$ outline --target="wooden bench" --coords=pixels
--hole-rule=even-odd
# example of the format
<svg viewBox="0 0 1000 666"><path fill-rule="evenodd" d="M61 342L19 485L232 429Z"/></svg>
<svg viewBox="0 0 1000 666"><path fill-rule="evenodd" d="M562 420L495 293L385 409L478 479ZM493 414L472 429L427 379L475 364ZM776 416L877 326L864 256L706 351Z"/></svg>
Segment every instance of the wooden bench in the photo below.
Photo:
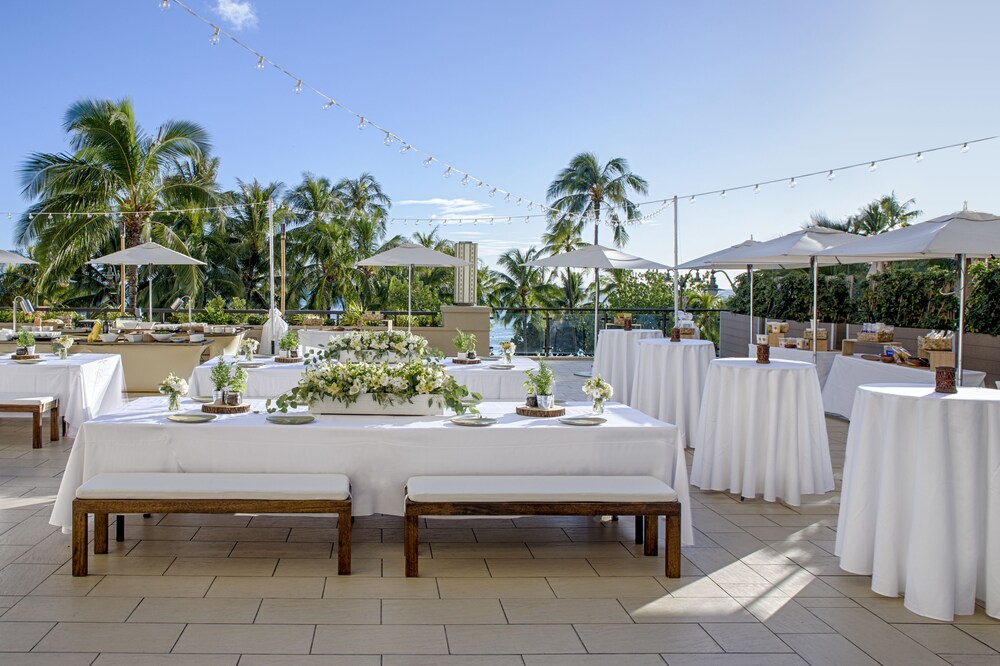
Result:
<svg viewBox="0 0 1000 666"><path fill-rule="evenodd" d="M351 572L351 495L349 477L340 474L217 473L105 473L94 476L77 489L73 507L72 540L72 576L86 576L88 569L88 514L94 514L94 554L106 554L108 550L108 514L134 513L334 513L338 515L338 574L345 575Z"/></svg>
<svg viewBox="0 0 1000 666"><path fill-rule="evenodd" d="M33 422L32 439L32 446L36 449L42 447L42 416L46 411L50 411L50 441L58 441L61 434L58 397L50 395L39 395L11 393L0 393L0 412L31 413Z"/></svg>
<svg viewBox="0 0 1000 666"><path fill-rule="evenodd" d="M656 555L658 548L658 516L666 516L666 543L665 572L667 577L680 577L680 505L675 491L667 484L653 477L643 476L420 476L409 478L406 488L404 535L405 574L409 577L418 576L418 536L420 516L449 515L598 515L619 514L645 517L644 555Z"/></svg>

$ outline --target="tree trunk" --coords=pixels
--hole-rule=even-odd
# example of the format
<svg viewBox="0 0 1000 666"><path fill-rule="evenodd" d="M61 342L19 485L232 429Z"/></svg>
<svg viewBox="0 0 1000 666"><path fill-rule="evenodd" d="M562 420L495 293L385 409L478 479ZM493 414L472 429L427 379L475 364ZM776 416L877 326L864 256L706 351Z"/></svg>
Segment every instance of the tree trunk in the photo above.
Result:
<svg viewBox="0 0 1000 666"><path fill-rule="evenodd" d="M139 266L134 265L126 266L127 297L126 306L126 310L137 307L138 281ZM142 224L140 218L132 216L126 218L125 223L125 232L126 248L130 248L140 244Z"/></svg>

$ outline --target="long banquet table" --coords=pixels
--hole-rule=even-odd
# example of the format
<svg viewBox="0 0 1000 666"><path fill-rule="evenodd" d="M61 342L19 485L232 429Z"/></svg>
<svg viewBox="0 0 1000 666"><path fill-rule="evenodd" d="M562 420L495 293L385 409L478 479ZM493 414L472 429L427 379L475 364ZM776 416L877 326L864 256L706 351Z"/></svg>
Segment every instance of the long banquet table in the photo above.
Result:
<svg viewBox="0 0 1000 666"><path fill-rule="evenodd" d="M97 416L118 410L125 404L123 393L125 389L123 365L120 355L80 353L69 355L66 360L59 359L55 354L43 353L41 357L43 362L36 364L20 364L6 357L0 358L0 384L4 391L54 395L59 398L61 416L66 420L69 435L73 436L84 422Z"/></svg>
<svg viewBox="0 0 1000 666"><path fill-rule="evenodd" d="M871 587L877 593L890 596L905 594L904 606L914 613L949 622L957 615L973 614L977 598L984 601L987 614L1000 619L1000 391L982 388L960 388L957 394L935 393L933 387L909 384L881 384L859 387L849 426L835 551L845 571L872 576Z"/></svg>
<svg viewBox="0 0 1000 666"><path fill-rule="evenodd" d="M847 418L851 415L857 389L862 385L882 383L912 383L933 386L936 374L928 369L909 367L897 364L890 364L864 359L857 355L853 356L838 355L834 360L822 392L823 404L826 412ZM980 387L985 384L985 372L965 369L962 385L968 387Z"/></svg>
<svg viewBox="0 0 1000 666"><path fill-rule="evenodd" d="M593 376L599 375L613 387L615 392L614 398L626 404L630 403L631 390L635 375L638 356L638 342L644 339L663 338L662 331L655 329L605 329L599 331L592 372Z"/></svg>
<svg viewBox="0 0 1000 666"><path fill-rule="evenodd" d="M675 426L663 423L617 402L606 405L606 424L580 428L551 419L516 416L513 402L483 402L479 407L483 415L500 417L496 426L472 428L451 424L448 417L415 417L366 415L318 416L315 422L294 427L267 423L262 399L250 401L257 413L221 417L204 424L185 424L168 421L165 397L148 397L131 402L126 409L85 423L76 437L49 522L66 530L71 524L72 501L80 484L102 472L169 472L344 473L351 478L354 514L404 514L404 484L410 476L472 474L653 475L674 487L682 504L682 544L693 544L686 463ZM569 403L568 415L588 414L590 403ZM184 411L199 407L190 400L182 400Z"/></svg>

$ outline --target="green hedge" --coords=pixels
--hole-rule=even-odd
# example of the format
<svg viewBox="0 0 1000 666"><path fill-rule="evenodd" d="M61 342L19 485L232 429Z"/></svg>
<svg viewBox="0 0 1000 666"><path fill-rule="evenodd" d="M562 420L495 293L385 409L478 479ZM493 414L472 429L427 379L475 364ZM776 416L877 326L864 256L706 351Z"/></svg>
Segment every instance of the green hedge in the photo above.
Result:
<svg viewBox="0 0 1000 666"><path fill-rule="evenodd" d="M932 265L919 270L897 264L872 277L855 279L852 300L849 277L840 275L820 275L818 311L822 321L859 323L871 321L879 321L901 327L935 329L954 329L957 321L958 300L955 293L956 270ZM808 270L755 272L755 315L773 319L808 321L811 317L812 288ZM966 315L966 331L1000 336L1000 260L972 263L968 275L969 288ZM734 313L749 314L749 283L744 273L737 278L735 295L730 299L730 308Z"/></svg>

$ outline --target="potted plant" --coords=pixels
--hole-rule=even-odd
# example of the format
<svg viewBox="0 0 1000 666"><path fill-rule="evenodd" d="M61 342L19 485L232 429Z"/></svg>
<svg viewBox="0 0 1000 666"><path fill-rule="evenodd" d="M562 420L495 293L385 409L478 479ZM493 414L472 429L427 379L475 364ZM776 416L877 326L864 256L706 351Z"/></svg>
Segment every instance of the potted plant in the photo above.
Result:
<svg viewBox="0 0 1000 666"><path fill-rule="evenodd" d="M36 340L32 333L25 330L23 330L18 333L17 344L19 348L24 348L23 355L33 355L35 351Z"/></svg>
<svg viewBox="0 0 1000 666"><path fill-rule="evenodd" d="M594 414L603 414L604 410L604 402L613 396L613 387L598 375L586 380L583 386L583 392L592 399L592 410Z"/></svg>
<svg viewBox="0 0 1000 666"><path fill-rule="evenodd" d="M214 390L213 393L213 402L217 404L225 403L225 394L229 386L231 380L232 368L221 356L218 361L212 368L210 375Z"/></svg>
<svg viewBox="0 0 1000 666"><path fill-rule="evenodd" d="M294 358L298 357L298 352L300 341L298 334L294 331L290 330L279 339L279 349L285 352L288 358Z"/></svg>
<svg viewBox="0 0 1000 666"><path fill-rule="evenodd" d="M243 395L246 391L248 378L248 373L243 367L234 366L228 384L228 389L225 399L225 404L236 406L241 405L243 401Z"/></svg>
<svg viewBox="0 0 1000 666"><path fill-rule="evenodd" d="M467 333L457 330L457 333L453 340L457 350L457 358L461 358L472 360L476 358L475 345L476 347L476 338L475 334Z"/></svg>
<svg viewBox="0 0 1000 666"><path fill-rule="evenodd" d="M531 369L525 371L529 381L525 382L526 387L530 382L531 386L529 390L534 392L538 407L544 409L552 409L555 403L554 398L554 391L555 375L550 366L543 361L539 361L539 366L537 370Z"/></svg>
<svg viewBox="0 0 1000 666"><path fill-rule="evenodd" d="M160 383L159 390L160 393L168 396L168 409L171 411L176 411L180 409L179 401L181 396L186 395L189 387L187 381L178 377L173 373L171 373Z"/></svg>

